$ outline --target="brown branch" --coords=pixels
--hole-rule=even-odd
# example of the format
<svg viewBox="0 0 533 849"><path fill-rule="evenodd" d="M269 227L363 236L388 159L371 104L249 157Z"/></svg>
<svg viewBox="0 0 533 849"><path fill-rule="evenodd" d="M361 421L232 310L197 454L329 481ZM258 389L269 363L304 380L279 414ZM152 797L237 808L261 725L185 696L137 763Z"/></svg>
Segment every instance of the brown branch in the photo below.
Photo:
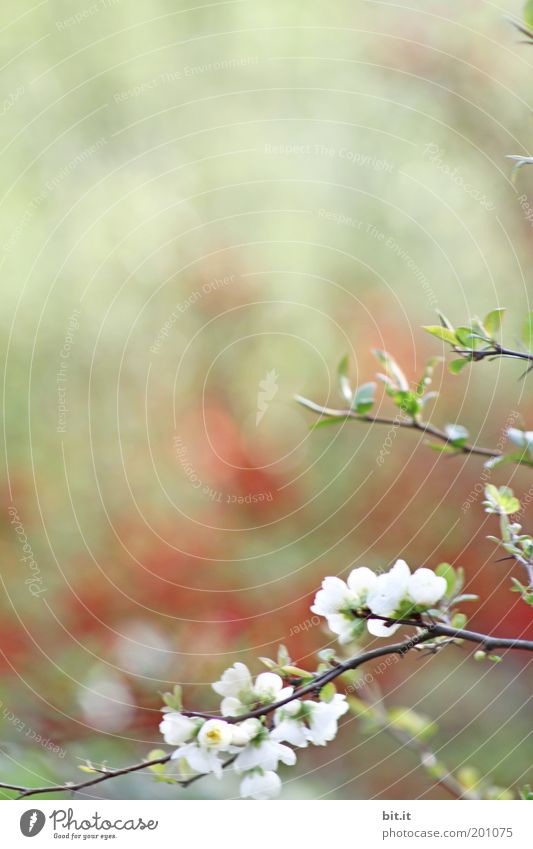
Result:
<svg viewBox="0 0 533 849"><path fill-rule="evenodd" d="M388 654L396 653L402 655L419 644L431 638L430 631L411 638L404 642L381 647L367 652L334 667L319 675L315 676L312 682L298 689L289 697L274 704L262 707L245 715L237 717L224 717L225 721L235 723L250 718L267 715L285 704L320 688L330 681L347 671L355 668L363 663ZM158 758L118 769L106 769L98 777L75 783L36 788L0 783L0 788L15 790L19 792L19 799L40 794L56 792L75 792L107 780L147 768L155 765L167 763L171 758L169 754ZM177 782L184 788L204 776L200 774L184 781ZM224 769L235 761L235 756L226 761L223 765ZM182 711L184 715L197 716L195 712Z"/></svg>
<svg viewBox="0 0 533 849"><path fill-rule="evenodd" d="M459 453L471 454L494 458L502 456L502 451L485 448L480 446L467 444L455 446L444 431L429 423L421 421L411 417L401 418L397 416L393 418L365 415L361 415L350 409L337 409L322 406L301 396L297 395L294 400L313 412L331 419L345 420L349 419L369 424L380 424L403 428L425 433L442 442L450 444Z"/></svg>
<svg viewBox="0 0 533 849"><path fill-rule="evenodd" d="M313 677L311 681L294 690L290 696L268 705L260 706L243 715L230 717L216 717L233 724L252 718L267 716L287 704L306 695L317 694L321 688L346 672L353 670L366 663L386 655L397 654L402 657L411 650L439 636L470 641L481 645L483 649L490 650L500 648L533 651L533 641L491 636L467 630L459 629L432 621L428 623L421 617L413 619L392 620L369 613L366 618L374 618L395 624L401 624L419 629L417 634L402 642L390 644L369 650L331 668ZM101 774L94 778L76 783L70 783L45 787L25 787L0 782L0 788L19 791L19 798L54 792L75 792L119 776L142 770L155 765L167 763L171 758L170 754L158 758L118 769L102 769ZM186 780L176 782L185 788L204 775L200 774ZM184 715L193 716L209 717L209 714L199 714L192 711L183 711ZM223 764L224 769L236 759L232 757Z"/></svg>
<svg viewBox="0 0 533 849"><path fill-rule="evenodd" d="M490 358L506 358L517 359L529 362L533 362L533 355L532 353L513 350L500 345L496 342L492 342L490 348L480 350L474 349L464 348L453 346L454 352L475 362ZM521 157L522 160L527 157Z"/></svg>
<svg viewBox="0 0 533 849"><path fill-rule="evenodd" d="M171 753L159 758L141 762L133 765L117 769L100 768L94 770L101 773L98 777L76 783L69 782L65 784L41 787L26 787L4 783L0 783L0 788L18 791L19 795L17 799L25 798L41 794L47 794L55 792L75 792L97 784L107 780L138 771L155 765L167 763L171 758ZM182 787L186 788L196 781L203 777L202 773L188 779L175 781ZM223 764L223 768L229 766L236 758L232 757Z"/></svg>

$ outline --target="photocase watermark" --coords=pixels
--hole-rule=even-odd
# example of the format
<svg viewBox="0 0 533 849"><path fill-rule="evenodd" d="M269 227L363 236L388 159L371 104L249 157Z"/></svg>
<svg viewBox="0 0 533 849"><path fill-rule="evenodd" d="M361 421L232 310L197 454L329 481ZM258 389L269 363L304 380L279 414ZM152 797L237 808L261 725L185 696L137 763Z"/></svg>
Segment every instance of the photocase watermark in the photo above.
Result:
<svg viewBox="0 0 533 849"><path fill-rule="evenodd" d="M30 592L34 597L38 597L47 590L43 585L43 577L35 557L16 507L14 505L7 509L10 517L10 522L13 527L23 551L23 556L19 559L25 563L31 574L25 580L25 584L27 585Z"/></svg>
<svg viewBox="0 0 533 849"><path fill-rule="evenodd" d="M347 695L352 695L361 689L367 688L391 666L400 660L400 656L395 654L389 654L371 671L366 671L360 678L344 687L344 693Z"/></svg>
<svg viewBox="0 0 533 849"><path fill-rule="evenodd" d="M23 835L27 837L31 837L35 836L41 832L46 822L46 816L40 809L29 809L22 814L20 818L20 829Z"/></svg>
<svg viewBox="0 0 533 849"><path fill-rule="evenodd" d="M27 225L44 202L57 187L75 170L109 142L106 137L100 137L95 143L85 148L75 156L61 169L45 183L44 187L27 205L16 226L7 240L2 246L4 253L8 254L12 252Z"/></svg>
<svg viewBox="0 0 533 849"><path fill-rule="evenodd" d="M338 158L349 162L354 165L368 168L377 172L393 173L395 167L390 161L383 159L345 147L338 148L316 143L312 144L273 144L265 143L264 152L269 155L286 156L313 156L333 159Z"/></svg>
<svg viewBox="0 0 533 849"><path fill-rule="evenodd" d="M319 616L313 615L302 622L295 625L291 627L289 631L288 636L294 636L300 633L309 631L311 629L321 624L323 621Z"/></svg>
<svg viewBox="0 0 533 849"><path fill-rule="evenodd" d="M80 326L78 320L82 311L76 308L68 319L67 330L62 347L59 354L59 366L56 375L57 407L58 416L57 433L66 433L67 429L67 416L68 412L67 393L67 376L69 360L74 342L76 333Z"/></svg>
<svg viewBox="0 0 533 849"><path fill-rule="evenodd" d="M140 83L127 89L114 93L113 98L115 103L123 102L150 92L162 85L166 85L206 73L211 73L248 67L259 63L259 56L242 56L240 57L232 57L199 65L187 65L175 70L163 72L154 77Z"/></svg>
<svg viewBox="0 0 533 849"><path fill-rule="evenodd" d="M175 435L173 441L174 450L179 463L192 487L198 490L212 502L232 504L251 504L273 502L273 494L271 491L265 492L243 494L234 494L221 491L204 482L197 472L189 457L188 450L180 435Z"/></svg>
<svg viewBox="0 0 533 849"><path fill-rule="evenodd" d="M172 328L181 315L185 314L188 310L204 297L229 285L235 281L236 277L233 273L220 278L215 278L203 284L201 288L194 291L184 300L176 304L174 308L160 329L153 343L149 348L150 352L157 354L170 334Z"/></svg>
<svg viewBox="0 0 533 849"><path fill-rule="evenodd" d="M461 510L463 514L467 512L472 504L478 501L479 497L483 495L486 483L490 480L492 473L492 468L484 468L480 476L480 480L472 489L462 505ZM496 444L497 451L503 451L505 445L507 440L507 430L514 425L520 416L519 412L513 410L508 415Z"/></svg>
<svg viewBox="0 0 533 849"><path fill-rule="evenodd" d="M55 754L61 758L65 758L66 752L63 748L56 744L48 737L44 737L37 732L26 723L4 704L0 698L0 707L2 718L9 723L27 738L31 742Z"/></svg>
<svg viewBox="0 0 533 849"><path fill-rule="evenodd" d="M140 816L111 819L97 811L82 814L80 819L75 819L73 807L68 809L62 808L52 810L48 817L42 810L33 808L24 811L20 818L20 830L25 837L32 837L40 833L46 825L48 821L52 829L54 838L85 841L89 839L104 840L116 839L122 832L149 831L156 831L160 821L152 819L145 820Z"/></svg>
<svg viewBox="0 0 533 849"><path fill-rule="evenodd" d="M279 389L278 381L279 376L276 370L272 369L266 373L265 377L259 381L258 387L257 398L256 427L259 425Z"/></svg>
<svg viewBox="0 0 533 849"><path fill-rule="evenodd" d="M56 30L62 31L81 23L92 17L102 11L120 4L121 0L96 0L98 1L66 18L55 22Z"/></svg>
<svg viewBox="0 0 533 849"><path fill-rule="evenodd" d="M424 273L410 255L393 236L388 235L371 223L337 212L321 208L316 211L319 217L335 223L350 227L363 233L367 236L383 245L396 257L402 261L422 288L431 307L435 309L438 305L437 297Z"/></svg>
<svg viewBox="0 0 533 849"><path fill-rule="evenodd" d="M14 92L8 94L0 104L0 116L5 116L25 93L25 86L21 84L17 88Z"/></svg>
<svg viewBox="0 0 533 849"><path fill-rule="evenodd" d="M517 199L521 209L524 215L525 220L533 227L533 207L529 204L528 198L526 194L521 194Z"/></svg>
<svg viewBox="0 0 533 849"><path fill-rule="evenodd" d="M399 429L403 423L409 423L412 421L412 417L406 413L405 408L400 404L400 412L396 414L386 435L376 459L377 465L382 466L387 458L390 454Z"/></svg>
<svg viewBox="0 0 533 849"><path fill-rule="evenodd" d="M495 205L482 191L478 189L466 180L458 167L453 168L444 161L445 152L437 143L427 143L423 150L423 154L437 169L440 172L449 178L470 197L479 203L482 207L488 211L495 211Z"/></svg>

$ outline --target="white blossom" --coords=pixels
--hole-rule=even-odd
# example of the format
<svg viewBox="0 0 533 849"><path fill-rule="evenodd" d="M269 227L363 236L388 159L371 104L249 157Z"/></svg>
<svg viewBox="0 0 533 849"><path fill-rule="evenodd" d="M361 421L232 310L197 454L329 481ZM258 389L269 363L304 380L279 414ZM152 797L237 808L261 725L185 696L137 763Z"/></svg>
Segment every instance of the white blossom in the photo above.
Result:
<svg viewBox="0 0 533 849"><path fill-rule="evenodd" d="M398 559L389 572L377 576L376 582L373 589L369 593L367 599L367 605L371 612L380 616L393 617L400 604L407 594L408 586L411 575L407 562Z"/></svg>
<svg viewBox="0 0 533 849"><path fill-rule="evenodd" d="M160 733L162 734L166 743L170 745L180 745L188 741L193 735L197 727L197 723L178 712L170 711L165 713L164 717L159 726Z"/></svg>
<svg viewBox="0 0 533 849"><path fill-rule="evenodd" d="M241 782L240 787L240 794L242 798L252 798L258 800L265 800L274 798L278 796L281 790L281 781L278 775L273 771L268 770L261 773L255 772L246 775Z"/></svg>
<svg viewBox="0 0 533 849"><path fill-rule="evenodd" d="M327 617L332 614L336 614L350 608L352 595L346 583L339 578L330 576L325 578L322 583L322 589L318 591L314 603L311 607L311 611L319 615Z"/></svg>
<svg viewBox="0 0 533 849"><path fill-rule="evenodd" d="M351 642L354 638L354 627L356 624L356 620L353 616L349 616L344 614L331 614L326 617L329 630L338 635L338 640L340 644L345 644Z"/></svg>
<svg viewBox="0 0 533 849"><path fill-rule="evenodd" d="M280 761L286 765L294 765L296 761L296 756L292 749L274 740L269 736L261 740L259 743L253 742L240 752L237 756L234 766L237 773L247 772L256 768L260 768L265 771L276 770Z"/></svg>
<svg viewBox="0 0 533 849"><path fill-rule="evenodd" d="M171 759L185 759L189 766L196 772L204 774L213 772L218 778L222 778L223 761L221 757L222 753L226 752L231 748L233 737L233 728L231 724L219 719L212 719L207 721L202 725L195 741L180 747L173 752Z"/></svg>
<svg viewBox="0 0 533 849"><path fill-rule="evenodd" d="M347 583L337 577L327 577L323 580L321 589L316 596L311 611L319 615L327 617L333 614L345 613L365 605L368 592L374 587L377 577L368 567L360 567L355 569L350 573Z"/></svg>
<svg viewBox="0 0 533 849"><path fill-rule="evenodd" d="M253 689L254 694L262 701L268 701L270 702L279 700L281 692L283 688L283 679L278 675L271 672L266 672L258 675L255 682Z"/></svg>
<svg viewBox="0 0 533 849"><path fill-rule="evenodd" d="M254 683L247 667L241 663L236 663L224 672L221 679L212 685L215 692L224 697L221 703L221 712L223 716L237 716L248 711L253 706L278 701L290 696L293 691L293 687L283 687L283 679L275 673L267 672L259 674Z"/></svg>
<svg viewBox="0 0 533 849"><path fill-rule="evenodd" d="M171 756L171 759L176 760L183 759L187 762L191 769L200 774L214 773L219 780L223 775L223 763L219 755L219 750L213 750L202 748L195 742L182 746L174 751Z"/></svg>
<svg viewBox="0 0 533 849"><path fill-rule="evenodd" d="M336 693L331 701L309 702L307 704L310 709L309 730L308 739L315 745L325 745L336 736L338 728L338 719L350 708L344 695Z"/></svg>
<svg viewBox="0 0 533 849"><path fill-rule="evenodd" d="M367 620L367 628L370 634L377 637L381 637L385 638L395 633L401 626L401 624L397 624L387 623L381 620L371 618Z"/></svg>
<svg viewBox="0 0 533 849"><path fill-rule="evenodd" d="M252 677L246 665L242 663L235 663L233 666L225 670L220 680L216 682L212 685L213 690L218 694L224 697L234 697L238 699L244 694L249 692L252 688Z"/></svg>
<svg viewBox="0 0 533 849"><path fill-rule="evenodd" d="M303 748L308 746L308 734L309 730L301 720L289 717L284 717L278 721L271 733L271 739L280 742L286 742L294 746Z"/></svg>
<svg viewBox="0 0 533 849"><path fill-rule="evenodd" d="M431 606L439 602L446 592L447 588L446 580L429 569L425 568L420 568L409 578L408 593L409 599L414 603L418 605Z"/></svg>
<svg viewBox="0 0 533 849"><path fill-rule="evenodd" d="M317 593L314 603L311 607L312 612L326 617L329 629L339 637L339 643L344 644L350 642L354 637L354 627L357 621L353 611L367 606L367 595L376 585L377 577L368 567L358 567L351 572L346 583L337 577L326 577L323 582L321 590Z"/></svg>
<svg viewBox="0 0 533 849"><path fill-rule="evenodd" d="M223 720L215 719L210 719L205 722L200 729L197 739L198 745L205 749L219 751L227 748L231 745L233 737L233 726Z"/></svg>
<svg viewBox="0 0 533 849"><path fill-rule="evenodd" d="M241 723L232 726L232 746L246 746L260 733L263 727L260 721L254 718L251 718Z"/></svg>
<svg viewBox="0 0 533 849"><path fill-rule="evenodd" d="M374 587L378 577L373 571L366 567L358 567L351 572L347 580L347 584L350 590L357 596L360 605L364 604L368 594Z"/></svg>

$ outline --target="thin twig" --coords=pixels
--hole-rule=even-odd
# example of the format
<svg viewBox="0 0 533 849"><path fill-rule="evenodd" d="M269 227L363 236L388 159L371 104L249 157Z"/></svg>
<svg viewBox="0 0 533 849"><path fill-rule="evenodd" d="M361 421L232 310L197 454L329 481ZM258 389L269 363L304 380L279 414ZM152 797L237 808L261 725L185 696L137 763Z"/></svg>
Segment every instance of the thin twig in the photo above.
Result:
<svg viewBox="0 0 533 849"><path fill-rule="evenodd" d="M283 705L315 690L347 671L383 655L395 653L402 655L415 646L431 638L430 632L426 632L401 643L385 646L369 651L314 677L312 682L294 691L293 695L272 705L267 705L240 717L224 717L225 721L232 723L243 721L244 719L267 715ZM19 791L19 799L31 796L56 792L75 792L113 778L133 772L142 770L155 765L167 763L171 758L171 753L161 757L118 769L108 769L102 774L94 778L75 783L70 783L45 787L25 787L0 782L0 788ZM204 776L200 774L182 782L177 782L185 787ZM224 768L230 765L236 758L232 757L223 764ZM186 715L193 716L198 715L193 712L182 712Z"/></svg>
<svg viewBox="0 0 533 849"><path fill-rule="evenodd" d="M501 451L468 444L459 445L455 446L444 431L427 422L420 421L411 417L401 418L397 416L393 418L357 414L355 411L347 409L337 409L322 406L301 396L296 395L294 400L313 412L332 419L344 420L348 419L370 424L380 424L409 429L425 433L442 442L448 443L458 452L496 458L502 455Z"/></svg>
<svg viewBox="0 0 533 849"><path fill-rule="evenodd" d="M268 705L261 706L243 715L230 717L218 717L232 724L252 718L267 716L287 704L306 695L317 693L324 686L348 671L354 670L363 664L386 655L397 654L401 656L420 645L440 636L469 641L480 644L486 650L501 648L520 650L533 651L533 641L491 636L467 630L459 629L432 621L426 623L421 616L415 619L392 620L369 613L367 618L376 618L394 624L400 624L417 628L417 634L402 642L385 645L360 654L317 675L310 681L294 691L290 696ZM19 791L19 798L55 792L75 792L119 776L142 770L155 765L167 763L171 758L171 754L118 769L107 769L97 777L84 781L44 787L25 787L0 782L0 788ZM185 788L203 776L200 774L186 780L177 782ZM223 764L224 769L231 764L235 758L231 758ZM198 716L195 712L182 711L187 716ZM203 717L208 714L198 714Z"/></svg>

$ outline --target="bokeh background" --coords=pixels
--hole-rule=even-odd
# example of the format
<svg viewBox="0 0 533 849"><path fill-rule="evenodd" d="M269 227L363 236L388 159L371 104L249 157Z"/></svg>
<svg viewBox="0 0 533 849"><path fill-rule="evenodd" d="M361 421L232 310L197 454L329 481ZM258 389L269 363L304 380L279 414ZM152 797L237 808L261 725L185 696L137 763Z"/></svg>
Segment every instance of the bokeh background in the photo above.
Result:
<svg viewBox="0 0 533 849"><path fill-rule="evenodd" d="M311 432L312 415L293 402L295 392L337 406L336 365L349 352L353 383L369 381L377 369L371 348L390 349L412 380L441 346L419 329L441 310L455 322L506 305L506 339L515 344L530 298L533 235L526 204L533 199L533 173L523 168L513 184L508 154L528 153L532 136L531 87L533 48L522 45L503 15L521 16L521 2L310 2L110 0L20 3L4 0L2 14L0 263L2 284L3 462L1 475L0 780L34 784L75 779L86 756L116 766L135 762L159 745L160 693L181 682L189 709L216 707L209 683L237 659L260 671L257 655L273 655L283 642L297 663L315 668L315 652L331 644L331 635L310 619L309 605L324 574L344 575L357 564L383 569L401 554L414 567L448 561L465 567L469 589L481 593L470 623L479 629L533 637L528 608L509 592L511 568L484 538L496 529L475 494L468 510L461 509L484 473L481 459L437 455L419 434L395 433L384 464L377 463L387 432L355 423ZM453 648L435 658L408 657L378 681L389 707L409 705L439 722L435 748L453 771L471 764L503 786L531 781L531 674L527 657L509 654L501 664L475 664L469 650ZM445 791L430 784L413 753L381 731L365 735L352 715L330 748L300 752L298 767L285 773L284 798L446 798ZM519 363L482 363L456 377L438 368L433 422L461 422L482 445L502 445L509 411L532 428L531 377L521 382ZM185 792L138 774L101 785L86 795L105 798L233 797L236 782L204 780ZM525 495L532 483L529 471L504 467L489 476ZM258 392L272 395L262 415ZM380 396L379 412L393 412ZM531 504L523 521L533 527Z"/></svg>

